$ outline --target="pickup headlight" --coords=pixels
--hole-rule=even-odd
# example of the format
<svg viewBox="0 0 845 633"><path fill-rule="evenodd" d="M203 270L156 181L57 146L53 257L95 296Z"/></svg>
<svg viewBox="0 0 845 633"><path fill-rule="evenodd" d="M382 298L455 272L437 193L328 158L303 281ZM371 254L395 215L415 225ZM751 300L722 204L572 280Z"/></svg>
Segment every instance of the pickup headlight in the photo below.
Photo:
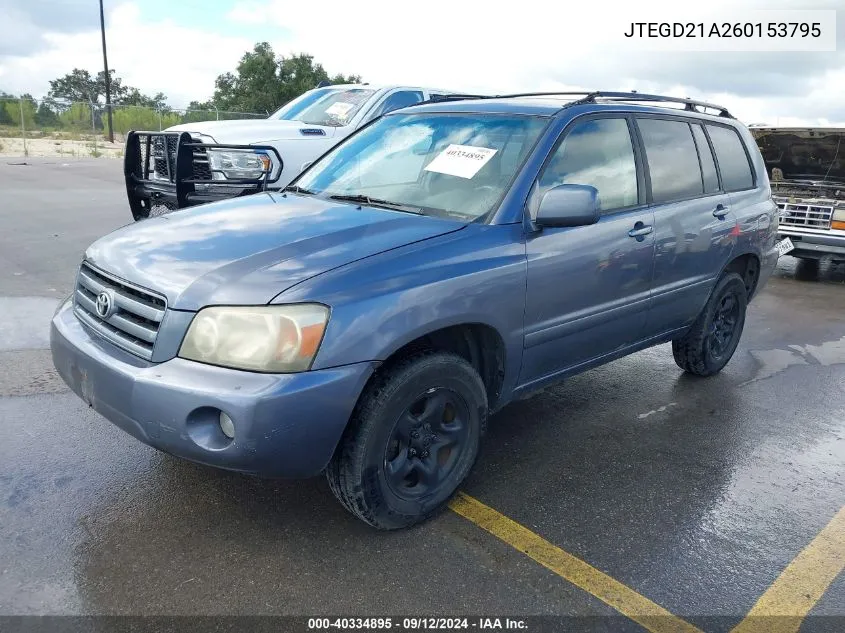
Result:
<svg viewBox="0 0 845 633"><path fill-rule="evenodd" d="M831 228L839 230L845 230L845 208L838 208L834 210L831 223Z"/></svg>
<svg viewBox="0 0 845 633"><path fill-rule="evenodd" d="M208 149L207 153L213 180L240 179L258 179L267 174L268 179L274 179L279 168L274 159L267 152L259 150L235 149L230 150L218 149Z"/></svg>
<svg viewBox="0 0 845 633"><path fill-rule="evenodd" d="M274 373L290 373L308 370L319 348L329 316L329 308L319 304L294 304L296 305L211 307L200 310L192 321L179 352L181 358L238 369Z"/></svg>

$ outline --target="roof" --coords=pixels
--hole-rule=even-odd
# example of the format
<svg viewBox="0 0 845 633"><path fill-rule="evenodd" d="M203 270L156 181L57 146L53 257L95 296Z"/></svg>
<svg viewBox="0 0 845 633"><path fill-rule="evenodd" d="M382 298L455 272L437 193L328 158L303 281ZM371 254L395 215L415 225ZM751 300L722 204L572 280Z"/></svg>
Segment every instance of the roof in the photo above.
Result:
<svg viewBox="0 0 845 633"><path fill-rule="evenodd" d="M344 89L367 89L376 91L385 90L401 89L414 90L423 90L436 93L445 94L457 94L457 91L428 86L423 86L403 84L380 84L360 83L358 84L334 84L323 86L321 88Z"/></svg>
<svg viewBox="0 0 845 633"><path fill-rule="evenodd" d="M435 102L428 102L402 109L401 113L418 112L437 112L507 114L546 116L553 116L561 112L565 107L570 108L576 113L602 111L620 111L662 114L673 113L709 120L735 120L729 116L722 116L686 109L680 105L653 105L645 101L641 102L622 100L587 102L574 103L574 97L532 96L498 97L486 97L474 98L470 96L465 99ZM715 108L719 106L709 106Z"/></svg>

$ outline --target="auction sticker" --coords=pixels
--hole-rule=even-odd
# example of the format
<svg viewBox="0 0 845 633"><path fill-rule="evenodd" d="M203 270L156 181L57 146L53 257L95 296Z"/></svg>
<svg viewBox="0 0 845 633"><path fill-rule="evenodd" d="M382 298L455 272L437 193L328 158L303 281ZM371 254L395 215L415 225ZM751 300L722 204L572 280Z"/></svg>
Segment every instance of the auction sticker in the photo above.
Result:
<svg viewBox="0 0 845 633"><path fill-rule="evenodd" d="M334 103L326 109L326 113L331 115L335 115L339 117L342 117L355 107L355 104L344 102L339 101Z"/></svg>
<svg viewBox="0 0 845 633"><path fill-rule="evenodd" d="M498 150L489 148L451 144L424 168L425 170L469 179L473 178L484 165L495 155Z"/></svg>

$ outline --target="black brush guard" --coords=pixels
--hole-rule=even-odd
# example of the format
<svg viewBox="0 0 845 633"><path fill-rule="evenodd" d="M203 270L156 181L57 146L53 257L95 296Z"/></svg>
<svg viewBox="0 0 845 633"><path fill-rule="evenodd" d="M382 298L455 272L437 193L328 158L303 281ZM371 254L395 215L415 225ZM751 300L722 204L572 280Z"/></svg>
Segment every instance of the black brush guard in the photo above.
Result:
<svg viewBox="0 0 845 633"><path fill-rule="evenodd" d="M173 210L219 200L257 193L279 180L284 166L280 155L274 147L263 145L240 145L205 143L194 140L189 132L165 132L131 131L127 136L124 160L124 171L127 194L132 214L136 221L150 217L153 208L160 207ZM263 171L259 178L215 180L213 176L222 170L211 169L207 153L208 149L259 150L272 155L279 166L275 177L270 178L270 171Z"/></svg>

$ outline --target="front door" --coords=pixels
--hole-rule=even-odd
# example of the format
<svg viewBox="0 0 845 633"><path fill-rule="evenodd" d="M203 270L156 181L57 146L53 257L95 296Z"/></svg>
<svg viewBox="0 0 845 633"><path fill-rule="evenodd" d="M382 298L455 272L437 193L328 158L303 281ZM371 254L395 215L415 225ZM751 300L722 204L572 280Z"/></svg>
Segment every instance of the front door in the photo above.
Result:
<svg viewBox="0 0 845 633"><path fill-rule="evenodd" d="M654 250L653 213L645 207L645 198L629 121L625 117L594 116L577 119L569 125L540 175L531 206L550 188L562 184L586 184L598 189L602 215L596 225L568 228L545 228L527 237L527 287L523 365L520 382L525 385L611 353L641 340L648 309Z"/></svg>

